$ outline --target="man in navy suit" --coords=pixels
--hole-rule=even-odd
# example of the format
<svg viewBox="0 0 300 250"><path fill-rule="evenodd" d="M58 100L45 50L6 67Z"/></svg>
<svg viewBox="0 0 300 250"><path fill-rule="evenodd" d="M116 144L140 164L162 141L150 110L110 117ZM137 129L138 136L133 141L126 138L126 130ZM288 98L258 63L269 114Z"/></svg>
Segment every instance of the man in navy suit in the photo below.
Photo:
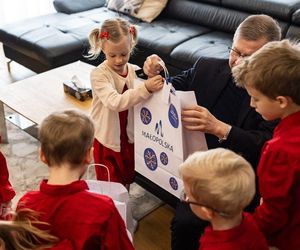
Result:
<svg viewBox="0 0 300 250"><path fill-rule="evenodd" d="M209 149L213 148L222 147L230 149L241 155L250 162L255 170L260 157L261 149L266 140L272 137L273 130L276 123L264 121L262 117L250 106L250 98L245 89L240 88L235 85L231 73L231 69L247 56L249 56L268 42L281 39L281 31L276 21L270 17L265 15L252 15L245 19L238 27L234 35L232 47L230 51L229 59L199 58L192 68L170 79L171 83L177 90L190 91L194 91L195 93L198 105L191 107L182 111L182 117L183 125L188 129L204 132ZM192 212L190 208L193 204L179 202L171 225L172 237L172 250L179 250L186 249L190 250L199 249L199 239L205 227L208 223L196 217ZM146 60L144 64L144 72L150 77L159 73L162 69L158 62L162 60L156 55L151 55ZM247 210L253 211L257 204L258 206L259 194Z"/></svg>

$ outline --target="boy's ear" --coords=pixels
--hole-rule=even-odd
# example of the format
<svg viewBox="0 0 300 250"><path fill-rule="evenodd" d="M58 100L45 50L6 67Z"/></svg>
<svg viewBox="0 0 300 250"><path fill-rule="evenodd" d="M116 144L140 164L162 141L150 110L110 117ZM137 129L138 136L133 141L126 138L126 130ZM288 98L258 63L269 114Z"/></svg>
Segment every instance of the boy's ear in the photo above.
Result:
<svg viewBox="0 0 300 250"><path fill-rule="evenodd" d="M285 96L277 96L276 99L279 103L279 105L281 108L285 108L291 101L291 99Z"/></svg>
<svg viewBox="0 0 300 250"><path fill-rule="evenodd" d="M87 152L85 157L85 161L83 161L87 164L88 164L92 161L93 157L93 155L94 147L91 147Z"/></svg>
<svg viewBox="0 0 300 250"><path fill-rule="evenodd" d="M213 219L214 217L214 211L212 209L202 206L201 208L206 218L208 218L209 221Z"/></svg>
<svg viewBox="0 0 300 250"><path fill-rule="evenodd" d="M39 148L39 157L41 161L47 165L48 165L48 162L45 156L43 150L42 152L41 148Z"/></svg>

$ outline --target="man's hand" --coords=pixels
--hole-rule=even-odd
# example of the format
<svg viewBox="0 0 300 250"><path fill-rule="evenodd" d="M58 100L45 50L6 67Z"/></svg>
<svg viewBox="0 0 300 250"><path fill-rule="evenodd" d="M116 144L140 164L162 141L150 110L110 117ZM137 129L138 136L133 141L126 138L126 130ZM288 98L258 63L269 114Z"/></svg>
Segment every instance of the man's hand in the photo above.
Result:
<svg viewBox="0 0 300 250"><path fill-rule="evenodd" d="M199 131L206 133L212 134L218 137L219 138L223 138L226 134L227 136L229 129L230 131L231 126L219 120L209 112L206 108L196 105L182 110L182 117L183 125L186 129L190 130Z"/></svg>
<svg viewBox="0 0 300 250"><path fill-rule="evenodd" d="M144 63L143 70L145 74L149 77L152 77L160 74L160 70L161 72L163 69L160 63L160 62L164 63L160 57L155 54L154 54L147 57L145 62Z"/></svg>

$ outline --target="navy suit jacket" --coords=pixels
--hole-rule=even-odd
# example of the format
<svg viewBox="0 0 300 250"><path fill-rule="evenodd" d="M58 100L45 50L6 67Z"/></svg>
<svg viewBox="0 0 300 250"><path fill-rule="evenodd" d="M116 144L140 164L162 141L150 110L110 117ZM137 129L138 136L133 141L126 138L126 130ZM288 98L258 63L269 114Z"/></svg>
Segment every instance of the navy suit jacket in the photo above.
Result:
<svg viewBox="0 0 300 250"><path fill-rule="evenodd" d="M223 59L207 58L203 57L198 60L192 68L170 79L175 89L186 91L194 91L195 93L198 105L205 107L215 116L215 106L217 102L222 102L222 98L219 97L223 90L232 80L231 70L227 59ZM219 144L218 146L230 149L241 155L251 163L254 168L257 166L260 156L263 144L272 137L274 127L276 126L277 122L269 122L264 120L254 109L250 107L250 96L247 94L243 100L240 107L237 107L238 112L237 120L231 123L229 122L232 127L227 140ZM218 140L217 136L216 138L206 136L207 140Z"/></svg>

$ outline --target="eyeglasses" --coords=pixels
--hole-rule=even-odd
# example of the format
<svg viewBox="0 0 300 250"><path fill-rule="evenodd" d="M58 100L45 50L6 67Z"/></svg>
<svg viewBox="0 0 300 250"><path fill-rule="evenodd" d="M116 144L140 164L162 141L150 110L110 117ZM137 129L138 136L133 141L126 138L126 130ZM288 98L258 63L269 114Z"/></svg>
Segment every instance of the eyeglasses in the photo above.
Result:
<svg viewBox="0 0 300 250"><path fill-rule="evenodd" d="M250 56L251 55L243 55L242 53L235 49L231 47L228 47L229 53L232 53L233 52L235 56L237 56L239 58L243 58L244 59Z"/></svg>
<svg viewBox="0 0 300 250"><path fill-rule="evenodd" d="M180 201L188 204L193 204L193 205L205 207L210 209L218 214L223 217L230 217L230 214L229 214L225 212L220 211L209 206L201 203L199 203L195 201L190 201L188 196L186 194L184 190L183 190L180 195Z"/></svg>

